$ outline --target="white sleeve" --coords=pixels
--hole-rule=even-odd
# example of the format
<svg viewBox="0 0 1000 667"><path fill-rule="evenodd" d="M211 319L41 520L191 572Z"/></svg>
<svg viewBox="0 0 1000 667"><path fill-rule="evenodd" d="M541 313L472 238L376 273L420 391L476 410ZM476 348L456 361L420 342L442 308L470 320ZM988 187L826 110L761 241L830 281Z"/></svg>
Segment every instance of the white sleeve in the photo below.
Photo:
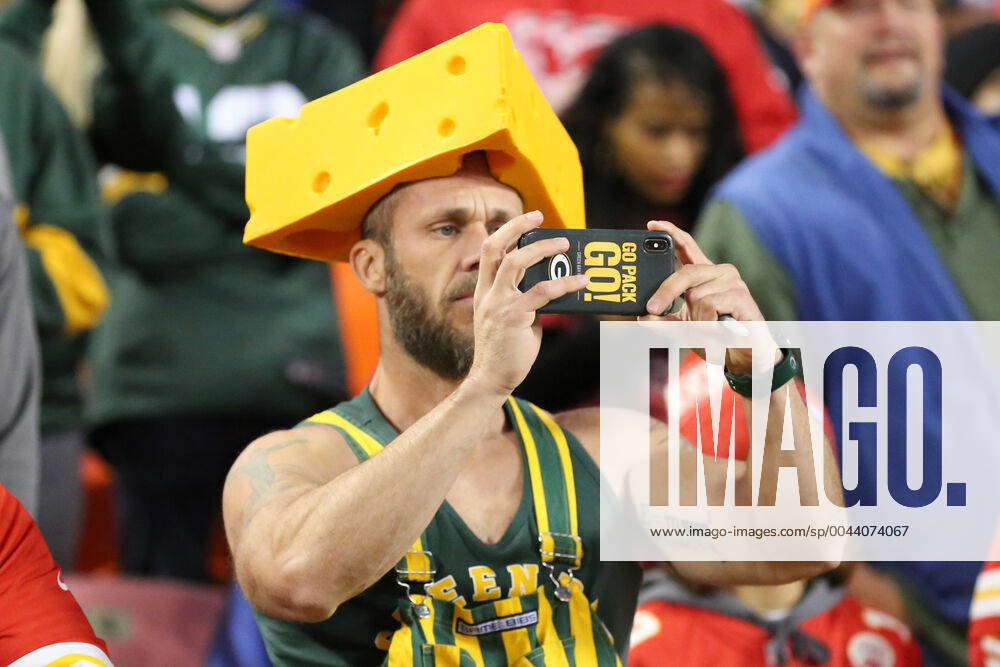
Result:
<svg viewBox="0 0 1000 667"><path fill-rule="evenodd" d="M37 649L11 663L8 667L114 667L107 655L98 647L88 643L70 642L64 642L50 645Z"/></svg>

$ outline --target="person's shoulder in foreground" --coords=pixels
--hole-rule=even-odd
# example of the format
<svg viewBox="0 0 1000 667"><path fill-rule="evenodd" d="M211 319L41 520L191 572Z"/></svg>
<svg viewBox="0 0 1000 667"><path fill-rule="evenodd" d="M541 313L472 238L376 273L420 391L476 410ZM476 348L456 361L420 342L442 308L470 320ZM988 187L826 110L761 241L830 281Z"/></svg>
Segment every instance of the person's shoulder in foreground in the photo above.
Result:
<svg viewBox="0 0 1000 667"><path fill-rule="evenodd" d="M62 579L60 570L51 555L38 528L20 502L0 484L0 610L0 663L14 667L33 667L52 664L112 666L104 642L96 636L77 602Z"/></svg>

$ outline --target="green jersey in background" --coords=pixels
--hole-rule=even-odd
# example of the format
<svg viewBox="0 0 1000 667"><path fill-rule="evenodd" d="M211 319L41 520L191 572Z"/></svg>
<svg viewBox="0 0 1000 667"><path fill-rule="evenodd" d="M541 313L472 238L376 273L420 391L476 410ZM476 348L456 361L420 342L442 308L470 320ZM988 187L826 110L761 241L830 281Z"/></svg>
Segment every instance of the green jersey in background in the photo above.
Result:
<svg viewBox="0 0 1000 667"><path fill-rule="evenodd" d="M96 323L107 302L107 291L98 266L103 264L111 243L106 217L98 195L95 164L87 143L72 125L58 100L46 86L32 58L6 39L0 29L0 125L8 153L12 184L17 204L15 216L26 244L35 315L42 347L43 375L41 430L45 434L76 429L82 425L81 400L76 371L84 353L86 334Z"/></svg>
<svg viewBox="0 0 1000 667"><path fill-rule="evenodd" d="M163 174L135 192L119 186L109 221L118 259L107 273L113 301L91 344L94 393L88 412L95 424L145 416L250 414L292 422L343 395L343 366L326 265L268 254L242 245L242 229L248 217L243 189L245 131L252 125L275 116L295 116L303 103L351 83L365 74L360 56L347 37L316 17L282 10L269 0L255 0L235 15L217 17L190 2L134 2L130 0L99 0L86 3L107 64L95 87L91 138L100 160L130 170ZM29 45L51 11L44 0L20 0L9 9L8 31Z"/></svg>

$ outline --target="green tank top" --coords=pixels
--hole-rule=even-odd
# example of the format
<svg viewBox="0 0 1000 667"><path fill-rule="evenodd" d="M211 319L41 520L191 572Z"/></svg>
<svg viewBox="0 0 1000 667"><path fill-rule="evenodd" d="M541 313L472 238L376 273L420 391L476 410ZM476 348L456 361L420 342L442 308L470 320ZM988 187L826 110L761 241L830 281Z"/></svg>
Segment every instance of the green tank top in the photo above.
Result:
<svg viewBox="0 0 1000 667"><path fill-rule="evenodd" d="M468 606L513 595L530 593L548 578L539 557L538 532L533 510L534 497L527 476L528 465L521 447L525 476L521 501L508 529L496 544L486 545L475 536L448 502L444 502L423 534L433 552L438 573L428 590L438 597L462 597ZM386 656L387 638L400 624L394 616L404 593L396 581L396 574L392 569L370 588L340 606L332 617L320 623L299 623L280 620L255 612L270 657L276 666L297 665L324 665L349 666L380 665ZM599 547L599 474L595 463L576 438L566 432L574 472L580 536L583 543L583 562L575 573L591 601L596 602L598 615L611 634L624 663L639 588L640 571L636 563L601 562ZM353 399L332 409L385 446L399 435L365 391ZM546 428L524 402L519 402L528 430L542 438ZM342 433L361 460L367 458L360 444L344 430L332 425ZM507 421L513 427L515 420L507 404Z"/></svg>

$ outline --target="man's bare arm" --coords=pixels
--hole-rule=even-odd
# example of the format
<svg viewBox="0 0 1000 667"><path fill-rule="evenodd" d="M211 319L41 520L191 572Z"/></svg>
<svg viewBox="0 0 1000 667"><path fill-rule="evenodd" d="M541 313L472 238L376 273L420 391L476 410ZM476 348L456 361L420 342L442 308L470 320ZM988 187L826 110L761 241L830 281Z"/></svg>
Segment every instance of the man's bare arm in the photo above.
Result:
<svg viewBox="0 0 1000 667"><path fill-rule="evenodd" d="M717 586L782 584L814 577L840 566L839 558L821 561L784 561L674 562L667 565L679 576L694 583ZM792 427L805 434L810 427L808 409L793 380L771 394L768 407L770 411L765 436L765 448L772 442L780 449L786 404L790 406ZM842 487L832 443L824 434L824 445L823 468L825 479L817 481L817 489L803 491L802 501L809 503L818 500L824 486L837 496L830 499L842 504ZM747 432L751 432L751 422L752 408L750 399L743 398ZM812 468L812 458L804 464ZM808 450L803 450L803 455L809 455Z"/></svg>
<svg viewBox="0 0 1000 667"><path fill-rule="evenodd" d="M318 424L269 434L252 443L236 461L226 480L223 502L226 530L235 560L238 579L251 602L267 614L292 620L312 622L326 619L344 602L373 584L403 556L433 517L476 443L480 442L500 406L490 394L475 395L468 387L462 387L410 427L377 456L359 465L340 432Z"/></svg>
<svg viewBox="0 0 1000 667"><path fill-rule="evenodd" d="M711 562L679 561L665 564L677 575L695 584L716 586L781 584L817 576L838 566L839 560L801 562L789 561L763 562L751 561ZM772 412L764 440L780 443L782 436L783 417L787 399L791 407L793 428L802 428L808 425L809 414L806 405L792 382L772 393L769 408ZM596 408L585 408L558 414L556 418L559 424L574 434L599 466L599 424L600 410ZM659 461L659 457L666 458L667 425L651 418L650 440L651 446L651 465L667 465L665 460ZM830 489L841 490L839 471L830 441L824 437L824 482ZM701 456L700 467L728 466L728 459L716 459L712 454L702 454L697 447L681 436L681 457ZM751 405L750 399L743 399L747 428L750 433ZM738 477L748 467L737 462L735 473ZM726 475L707 475L725 484ZM683 469L693 468L682 464ZM818 486L817 493L824 487ZM803 498L808 502L813 498Z"/></svg>
<svg viewBox="0 0 1000 667"><path fill-rule="evenodd" d="M664 281L646 304L650 315L639 319L650 321L717 321L720 316L729 316L739 321L763 321L763 316L734 266L715 265L706 257L690 234L667 222L654 221L648 224L649 229L669 232L673 237L682 266ZM836 567L839 560L810 562L733 562L723 563L675 562L670 565L679 575L695 583L717 585L760 584L779 584L815 576ZM792 382L772 392L768 409L771 411L764 445L774 444L780 449L785 406L790 404L793 428L800 432L808 432L808 409ZM590 409L560 414L560 422L574 432L588 450L595 461L599 461L599 425L597 410ZM824 487L839 498L842 488L831 443L824 438ZM726 367L738 375L750 375L754 370L751 348L727 350ZM662 315L667 306L681 296L685 300L678 312ZM743 399L748 432L752 432L750 421L752 412L751 400ZM697 448L683 441L681 456L698 456ZM652 441L666 443L666 425L659 424L662 434ZM719 465L709 456L702 456L704 466ZM767 337L778 361L777 346ZM652 458L655 464L657 455L655 446ZM659 447L661 456L666 452L665 447Z"/></svg>

